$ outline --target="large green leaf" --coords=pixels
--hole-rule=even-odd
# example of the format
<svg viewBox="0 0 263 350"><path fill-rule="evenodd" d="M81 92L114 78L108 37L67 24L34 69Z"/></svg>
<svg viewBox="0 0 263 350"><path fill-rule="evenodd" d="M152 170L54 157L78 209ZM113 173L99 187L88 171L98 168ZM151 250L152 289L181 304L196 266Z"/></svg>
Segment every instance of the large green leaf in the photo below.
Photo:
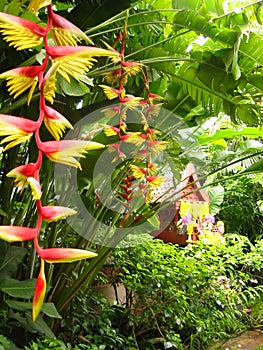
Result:
<svg viewBox="0 0 263 350"><path fill-rule="evenodd" d="M10 278L3 280L0 284L0 290L3 290L2 291L10 296L17 298L30 299L33 297L35 285L36 283L36 279L31 279L23 281L19 281L11 278Z"/></svg>
<svg viewBox="0 0 263 350"><path fill-rule="evenodd" d="M211 88L200 80L198 77L198 66L192 63L186 62L182 67L177 76L176 74L176 79L180 84L185 92L189 94L194 101L195 101L197 105L201 105L204 107L214 111L215 113L219 113L223 107L223 103L226 102L236 107L231 97L218 91L218 90Z"/></svg>
<svg viewBox="0 0 263 350"><path fill-rule="evenodd" d="M0 249L1 253L0 260L0 280L2 280L7 277L10 277L13 273L17 271L19 264L21 264L25 255L28 252L25 248L17 246L13 246L3 241L0 241Z"/></svg>
<svg viewBox="0 0 263 350"><path fill-rule="evenodd" d="M240 30L238 26L234 29L225 27L220 27L215 24L212 20L211 16L202 16L198 14L194 11L188 10L179 11L175 16L174 21L175 25L179 28L189 29L197 33L201 34L205 37L209 37L216 41L223 43L227 47L234 47L240 37ZM247 58L259 66L263 66L263 41L262 36L252 32L249 36L243 35L239 48L239 52Z"/></svg>
<svg viewBox="0 0 263 350"><path fill-rule="evenodd" d="M48 326L46 322L45 322L43 318L39 317L34 321L32 320L32 316L31 312L25 312L25 316L21 316L21 314L15 312L11 309L9 313L9 317L13 319L18 321L21 326L23 327L25 331L28 331L32 333L38 333L43 334L50 338L55 338L54 334Z"/></svg>
<svg viewBox="0 0 263 350"><path fill-rule="evenodd" d="M174 23L178 29L182 28L191 30L199 34L201 34L205 37L209 37L215 40L223 43L228 46L233 46L237 40L240 34L238 31L228 28L221 28L211 21L211 16L202 16L196 13L196 11L186 10L182 10L177 13L174 17Z"/></svg>
<svg viewBox="0 0 263 350"><path fill-rule="evenodd" d="M30 302L25 302L14 300L5 300L5 302L10 308L21 311L31 310L32 308L32 303ZM54 304L52 303L43 303L41 310L43 313L52 318L61 318L60 314L57 311Z"/></svg>
<svg viewBox="0 0 263 350"><path fill-rule="evenodd" d="M263 159L260 159L260 160L249 167L242 172L243 173L263 173Z"/></svg>
<svg viewBox="0 0 263 350"><path fill-rule="evenodd" d="M210 201L209 205L210 213L214 215L215 215L219 212L221 208L221 204L223 203L224 195L224 187L220 185L219 185L209 189L209 197Z"/></svg>
<svg viewBox="0 0 263 350"><path fill-rule="evenodd" d="M202 135L198 137L197 138L198 143L201 145L212 143L221 139L225 139L232 138L238 136L244 136L250 138L257 138L263 135L263 131L262 127L254 127L256 128L251 127L247 127L240 130L228 129L220 130L215 133L216 134L210 135Z"/></svg>
<svg viewBox="0 0 263 350"><path fill-rule="evenodd" d="M262 36L252 32L253 33L250 33L248 38L244 35L239 48L240 53L241 53L246 57L247 61L250 61L248 65L251 65L251 60L255 64L259 67L263 67L263 40ZM243 64L245 67L245 62L243 59Z"/></svg>

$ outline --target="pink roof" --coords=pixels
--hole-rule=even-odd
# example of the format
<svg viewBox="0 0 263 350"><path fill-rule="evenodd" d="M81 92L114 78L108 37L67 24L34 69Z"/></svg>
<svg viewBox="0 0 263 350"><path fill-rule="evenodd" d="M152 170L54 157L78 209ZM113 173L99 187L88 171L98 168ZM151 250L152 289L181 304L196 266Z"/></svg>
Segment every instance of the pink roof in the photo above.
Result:
<svg viewBox="0 0 263 350"><path fill-rule="evenodd" d="M190 201L194 201L209 202L208 192L202 189L198 177L197 172L193 164L194 163L188 163L182 175L180 183L177 183L171 171L167 173L163 176L163 182L161 186L153 191L153 201L158 202L168 200L177 204L176 206L179 206L179 202L185 200ZM186 195L183 197L181 196Z"/></svg>

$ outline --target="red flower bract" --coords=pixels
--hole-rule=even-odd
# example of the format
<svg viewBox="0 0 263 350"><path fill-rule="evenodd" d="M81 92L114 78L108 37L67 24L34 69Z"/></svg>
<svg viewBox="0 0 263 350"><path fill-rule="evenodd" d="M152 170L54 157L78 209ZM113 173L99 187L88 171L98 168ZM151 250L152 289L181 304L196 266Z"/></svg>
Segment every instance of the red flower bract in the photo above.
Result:
<svg viewBox="0 0 263 350"><path fill-rule="evenodd" d="M38 254L39 254L41 258L50 263L59 263L72 262L77 261L83 259L96 257L97 255L96 253L84 250L71 248L47 248L45 249L38 249Z"/></svg>
<svg viewBox="0 0 263 350"><path fill-rule="evenodd" d="M40 270L36 283L34 292L33 301L32 315L33 321L35 321L42 307L44 301L46 289L46 281L44 269L44 260L41 259L41 265Z"/></svg>
<svg viewBox="0 0 263 350"><path fill-rule="evenodd" d="M38 236L38 230L35 228L29 228L21 226L0 226L0 239L2 239L9 242L15 242L31 240Z"/></svg>

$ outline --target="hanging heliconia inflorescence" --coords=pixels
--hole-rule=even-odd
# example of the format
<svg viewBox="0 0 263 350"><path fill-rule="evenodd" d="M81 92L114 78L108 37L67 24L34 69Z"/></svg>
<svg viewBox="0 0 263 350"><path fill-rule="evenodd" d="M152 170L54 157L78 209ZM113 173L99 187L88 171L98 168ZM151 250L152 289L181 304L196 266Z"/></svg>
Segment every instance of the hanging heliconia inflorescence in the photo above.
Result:
<svg viewBox="0 0 263 350"><path fill-rule="evenodd" d="M163 97L150 92L148 72L146 66L139 62L125 61L125 48L128 37L128 13L124 25L124 29L119 32L112 47L106 44L107 48L113 52L118 53L120 62L118 68L106 74L105 79L109 85L100 84L100 86L109 100L116 99L119 103L104 109L105 116L114 116L118 118L118 122L115 126L109 125L105 126L104 132L107 137L115 136L118 141L109 147L117 154L113 161L119 159L126 160L125 147L127 143L136 146L134 151L131 153L133 161L129 163L128 170L129 175L120 186L119 197L121 197L126 208L129 208L129 203L133 200L135 191L140 190L148 203L152 201L152 189L159 187L162 183L162 178L158 173L157 165L153 161L153 154L155 157L166 148L167 141L160 140L160 131L150 125L155 123L153 118L157 117L163 104ZM143 97L130 95L126 92L125 87L129 78L140 73L143 90ZM136 110L139 117L138 123L140 127L138 131L129 130L129 120L127 123L127 113ZM115 48L119 43L120 51L118 52ZM139 221L137 217L135 221Z"/></svg>
<svg viewBox="0 0 263 350"><path fill-rule="evenodd" d="M35 14L43 7L47 7L47 25L43 26L25 19L5 13L0 13L0 31L5 41L17 50L31 49L42 45L45 56L41 64L37 65L15 68L0 74L0 79L4 79L9 93L15 98L27 91L27 104L29 105L35 90L39 89L39 114L35 121L19 116L0 114L0 134L4 151L28 141L34 136L38 154L35 163L21 164L9 172L7 176L14 178L14 185L23 189L28 186L31 190L33 200L35 200L38 216L36 227L32 228L19 226L0 226L0 238L9 242L27 241L32 239L36 251L40 259L40 270L36 283L33 301L33 320L36 320L44 301L46 292L45 263L60 263L76 261L82 259L96 257L96 253L89 251L71 248L41 248L39 244L40 231L43 220L50 222L60 220L76 213L73 209L60 206L43 206L41 200L42 192L39 174L41 169L43 155L52 161L82 169L78 158L82 158L87 151L106 147L99 143L81 140L60 140L65 130L73 128L69 121L53 107L56 91L56 83L58 75L69 83L71 78L79 81L97 61L95 57L107 57L118 66L105 76L106 85L102 84L100 86L108 99L117 101L118 105L112 105L104 109L104 115L117 117L117 124L105 126L104 132L107 137L115 136L119 142L109 144L109 149L116 153L114 160L120 159L125 161L126 155L122 146L126 144L134 145L133 158L128 167L126 174L115 193L125 207L129 211L134 192L139 189L143 195L146 203L151 201L152 189L159 186L162 182L162 177L158 175L156 166L153 161L153 156L162 152L166 146L166 141L160 140L160 132L151 126L151 118L158 116L162 103L163 98L150 92L147 68L141 63L125 61L125 46L127 38L127 19L124 25L124 29L118 33L112 47L105 43L107 49L82 45L83 40L92 46L94 44L85 33L66 19L53 12L51 0L31 0L28 8ZM144 97L138 97L127 94L125 88L129 78L141 73ZM140 122L138 131L129 130L129 124L126 120L128 112L139 107ZM39 132L43 124L55 140L42 141ZM144 215L137 215L130 223L135 224ZM114 48L120 45L120 53ZM125 225L123 219L120 226ZM50 36L54 41L49 40Z"/></svg>
<svg viewBox="0 0 263 350"><path fill-rule="evenodd" d="M74 210L66 207L56 206L43 206L41 200L42 193L39 175L41 169L43 154L52 161L82 169L77 158L83 157L88 150L103 148L103 144L81 140L60 140L66 128L72 128L70 122L57 111L46 103L53 104L56 90L56 78L58 74L69 81L71 76L77 80L91 68L96 61L95 57L106 56L117 62L120 58L118 53L92 46L83 46L79 43L84 40L90 44L93 44L86 34L67 20L53 12L51 0L40 1L32 0L29 5L29 10L36 13L43 7L47 6L48 21L45 27L25 19L5 13L0 13L0 31L5 41L18 50L31 49L42 44L45 53L45 57L40 65L28 66L15 68L0 74L0 79L5 79L9 93L15 98L28 90L27 104L30 104L34 92L37 87L40 93L39 102L39 112L38 117L35 121L19 116L0 114L0 136L4 137L1 142L4 147L4 151L29 140L34 136L38 154L36 162L20 165L9 172L7 176L14 178L14 184L24 189L27 185L32 190L32 197L36 202L38 217L36 227L32 228L20 226L0 226L0 238L9 242L27 241L32 240L37 253L40 259L40 271L36 283L33 300L32 315L35 321L42 307L46 292L45 263L60 263L71 262L97 256L95 252L71 248L41 248L39 244L40 229L43 219L49 222L64 219L68 216L75 214ZM41 141L39 130L43 123L55 140L47 141ZM55 45L50 47L48 38L50 34Z"/></svg>

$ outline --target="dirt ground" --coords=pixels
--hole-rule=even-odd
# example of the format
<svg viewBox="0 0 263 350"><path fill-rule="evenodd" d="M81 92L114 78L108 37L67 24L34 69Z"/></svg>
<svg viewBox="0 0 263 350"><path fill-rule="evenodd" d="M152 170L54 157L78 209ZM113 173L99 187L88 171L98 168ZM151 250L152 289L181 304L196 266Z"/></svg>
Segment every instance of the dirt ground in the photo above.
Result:
<svg viewBox="0 0 263 350"><path fill-rule="evenodd" d="M258 349L263 350L263 331L262 330L258 331L249 331L245 332L238 336L234 337L223 343L224 344L220 343L215 344L207 349L210 350L260 350Z"/></svg>

